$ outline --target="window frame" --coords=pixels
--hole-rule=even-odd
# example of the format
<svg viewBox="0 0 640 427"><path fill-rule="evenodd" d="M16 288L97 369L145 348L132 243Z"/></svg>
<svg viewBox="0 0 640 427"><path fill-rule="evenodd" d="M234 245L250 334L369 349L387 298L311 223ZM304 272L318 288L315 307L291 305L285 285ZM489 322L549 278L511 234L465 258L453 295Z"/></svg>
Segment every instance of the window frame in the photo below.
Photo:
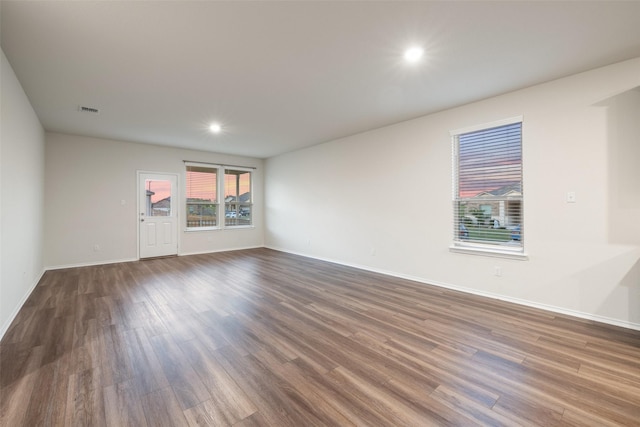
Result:
<svg viewBox="0 0 640 427"><path fill-rule="evenodd" d="M224 214L225 212L223 228L231 229L248 228L254 227L253 223L254 205L253 201L254 169L245 167L232 166L222 167L222 188L224 189L226 185L226 181L227 171L239 172L238 171L249 173L249 179L250 181L249 186L250 200L247 202L242 202L239 200L235 202L226 202L226 198L225 191L221 193L224 198L224 203L220 204L224 207ZM250 224L234 224L228 225L226 215L227 211L226 206L235 203L237 207L235 220L238 221L242 205L243 206L250 206ZM237 194L238 200L241 194Z"/></svg>
<svg viewBox="0 0 640 427"><path fill-rule="evenodd" d="M185 184L184 191L184 197L185 221L184 225L186 231L190 232L195 231L200 231L215 230L220 228L220 218L219 214L220 208L220 166L218 165L204 164L192 162L185 162L185 176L184 180ZM195 167L205 169L210 169L216 173L216 201L213 203L216 214L216 225L204 226L188 226L189 218L189 200L187 192L188 190L188 180L187 175L189 167Z"/></svg>
<svg viewBox="0 0 640 427"><path fill-rule="evenodd" d="M459 197L459 137L465 134L521 123L521 137L520 142L522 151L524 140L524 126L523 115L509 118L450 131L452 155L452 211L451 216L452 220L453 240L449 248L451 252L509 258L520 260L528 259L525 249L524 230L523 224L524 216L524 153L521 151L521 176L520 180L521 190L521 195L519 199L521 220L520 225L520 245L514 246L467 241L460 239L458 230L459 224L457 204L464 200L488 201L487 199L463 198ZM516 199L509 199L509 201L516 201Z"/></svg>
<svg viewBox="0 0 640 427"><path fill-rule="evenodd" d="M193 162L189 161L185 161L184 171L185 177L184 191L185 201L182 206L185 212L185 221L183 224L185 232L194 232L237 229L248 228L254 228L254 196L253 192L254 186L255 168L217 164ZM187 182L187 167L195 167L209 169L216 172L216 200L214 204L216 212L216 226L197 226L199 227L188 226L188 211ZM226 207L227 205L225 193L225 176L227 171L242 171L250 174L250 202L237 202L238 205L250 205L250 224L228 225L226 215Z"/></svg>

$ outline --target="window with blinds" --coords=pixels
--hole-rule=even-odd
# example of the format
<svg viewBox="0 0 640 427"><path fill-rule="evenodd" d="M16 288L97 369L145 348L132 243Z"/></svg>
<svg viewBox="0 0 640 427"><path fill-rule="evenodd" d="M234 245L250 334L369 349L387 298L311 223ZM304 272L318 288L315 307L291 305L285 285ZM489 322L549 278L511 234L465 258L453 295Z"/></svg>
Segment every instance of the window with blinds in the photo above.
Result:
<svg viewBox="0 0 640 427"><path fill-rule="evenodd" d="M190 231L251 227L253 223L252 168L236 166L217 165L185 161L186 169L185 179L186 221L186 229Z"/></svg>
<svg viewBox="0 0 640 427"><path fill-rule="evenodd" d="M218 169L199 166L186 166L186 193L187 229L200 229L210 227L216 227L218 224L217 218L218 212Z"/></svg>
<svg viewBox="0 0 640 427"><path fill-rule="evenodd" d="M454 247L465 247L481 250L512 252L523 252L523 230L522 139L522 122L519 118L506 121L508 123L460 132L452 132L454 165L454 198L453 202L454 222Z"/></svg>

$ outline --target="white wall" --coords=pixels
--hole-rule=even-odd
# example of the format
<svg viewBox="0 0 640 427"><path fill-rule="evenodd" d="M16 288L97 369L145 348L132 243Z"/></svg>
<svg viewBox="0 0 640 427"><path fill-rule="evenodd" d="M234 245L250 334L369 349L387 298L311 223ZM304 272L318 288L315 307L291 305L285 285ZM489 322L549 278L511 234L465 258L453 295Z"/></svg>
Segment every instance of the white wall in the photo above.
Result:
<svg viewBox="0 0 640 427"><path fill-rule="evenodd" d="M609 240L614 243L637 243L640 239L640 193L639 189L640 181L640 87L614 96L602 103L607 109L607 126L609 146L608 157L608 166L610 173L608 192L609 222Z"/></svg>
<svg viewBox="0 0 640 427"><path fill-rule="evenodd" d="M640 106L636 88L640 86L640 58L475 103L268 159L265 166L265 244L270 247L478 293L539 306L640 329L640 263L639 200ZM521 261L449 252L452 230L452 179L450 130L486 123L523 114L525 248L530 260ZM577 203L568 205L565 200L566 191L576 191ZM502 278L493 275L495 265L502 268Z"/></svg>
<svg viewBox="0 0 640 427"><path fill-rule="evenodd" d="M185 160L256 167L254 174L254 228L245 229L185 232L182 224L179 229L179 254L187 254L263 246L263 160L257 159L141 144L52 133L47 133L46 137L45 196L45 265L49 268L94 264L137 259L137 170L179 174L180 187L184 184ZM184 223L184 206L180 207L180 224ZM99 245L100 251L94 251L94 245Z"/></svg>
<svg viewBox="0 0 640 427"><path fill-rule="evenodd" d="M1 196L0 208L1 214L0 257L0 338L4 335L11 322L38 281L43 273L43 259L42 255L43 239L44 158L45 152L44 131L11 66L2 51L0 74L0 132Z"/></svg>

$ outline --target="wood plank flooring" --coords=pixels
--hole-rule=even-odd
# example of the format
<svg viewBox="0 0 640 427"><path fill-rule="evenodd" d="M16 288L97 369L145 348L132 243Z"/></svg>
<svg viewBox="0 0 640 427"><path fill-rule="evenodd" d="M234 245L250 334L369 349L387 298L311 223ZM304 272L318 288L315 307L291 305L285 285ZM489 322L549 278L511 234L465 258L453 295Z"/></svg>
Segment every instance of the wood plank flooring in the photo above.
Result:
<svg viewBox="0 0 640 427"><path fill-rule="evenodd" d="M640 425L640 332L595 323L266 249L249 250L52 271L46 273L0 343L0 425L7 426L317 426L545 425L587 426Z"/></svg>

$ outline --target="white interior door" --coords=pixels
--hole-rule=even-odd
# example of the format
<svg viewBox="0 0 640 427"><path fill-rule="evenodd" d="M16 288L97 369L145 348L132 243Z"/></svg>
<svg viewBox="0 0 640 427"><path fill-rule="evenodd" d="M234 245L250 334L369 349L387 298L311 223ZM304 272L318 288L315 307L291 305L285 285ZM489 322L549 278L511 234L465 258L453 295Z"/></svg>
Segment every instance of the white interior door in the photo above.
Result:
<svg viewBox="0 0 640 427"><path fill-rule="evenodd" d="M144 258L164 256L177 255L178 220L177 215L178 211L177 200L177 175L139 172L138 177L138 189L139 253L140 258Z"/></svg>

